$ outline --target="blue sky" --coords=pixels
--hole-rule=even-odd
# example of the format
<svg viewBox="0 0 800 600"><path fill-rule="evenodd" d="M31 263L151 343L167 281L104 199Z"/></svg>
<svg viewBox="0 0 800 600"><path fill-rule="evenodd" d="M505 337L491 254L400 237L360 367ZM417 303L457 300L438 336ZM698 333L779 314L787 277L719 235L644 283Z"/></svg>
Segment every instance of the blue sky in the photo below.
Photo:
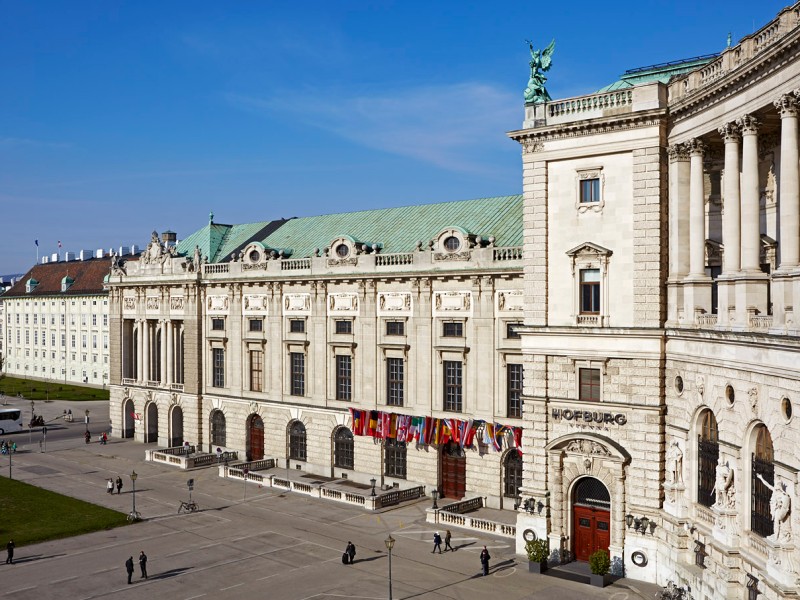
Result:
<svg viewBox="0 0 800 600"><path fill-rule="evenodd" d="M0 0L0 224L0 274L26 271L36 260L35 238L42 254L56 252L58 239L67 251L147 243L151 230L173 229L182 238L203 225L213 210L216 222L231 223L521 193L520 150L504 133L521 127L529 58L526 38L543 48L554 37L557 45L547 87L554 99L589 93L611 82L625 69L720 51L730 30L735 41L774 18L788 0L672 0L537 2L308 1L304 2L46 1Z"/></svg>

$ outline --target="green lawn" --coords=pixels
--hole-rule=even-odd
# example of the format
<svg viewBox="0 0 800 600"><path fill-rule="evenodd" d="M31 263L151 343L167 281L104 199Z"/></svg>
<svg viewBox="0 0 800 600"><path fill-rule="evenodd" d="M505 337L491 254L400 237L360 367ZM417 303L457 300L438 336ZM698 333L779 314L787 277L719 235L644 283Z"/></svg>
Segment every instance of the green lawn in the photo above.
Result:
<svg viewBox="0 0 800 600"><path fill-rule="evenodd" d="M55 539L64 538L100 530L113 528L127 524L125 514L62 495L5 477L0 477L0 546L4 547L8 539L13 539L18 547L23 545Z"/></svg>
<svg viewBox="0 0 800 600"><path fill-rule="evenodd" d="M48 382L37 380L29 380L10 377L3 377L0 381L0 393L10 396L16 396L20 394L28 400L37 400L58 399L75 401L90 400L109 400L109 390L93 388L55 382Z"/></svg>

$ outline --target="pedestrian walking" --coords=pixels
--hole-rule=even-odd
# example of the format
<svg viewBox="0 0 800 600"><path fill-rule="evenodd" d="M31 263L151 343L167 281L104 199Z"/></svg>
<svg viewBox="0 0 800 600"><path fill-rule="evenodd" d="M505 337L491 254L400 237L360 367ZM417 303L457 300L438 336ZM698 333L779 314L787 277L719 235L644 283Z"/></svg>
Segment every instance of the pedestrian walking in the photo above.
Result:
<svg viewBox="0 0 800 600"><path fill-rule="evenodd" d="M455 552L455 550L451 545L451 533L449 529L446 531L444 540L445 544L445 553L448 549Z"/></svg>
<svg viewBox="0 0 800 600"><path fill-rule="evenodd" d="M101 442L103 445L107 445L107 443L108 437L106 432L103 432L101 438Z"/></svg>
<svg viewBox="0 0 800 600"><path fill-rule="evenodd" d="M127 574L127 583L130 584L133 582L131 580L134 570L133 556L130 556L125 563Z"/></svg>
<svg viewBox="0 0 800 600"><path fill-rule="evenodd" d="M11 449L12 453L16 453L17 449L17 445L15 441L11 443Z"/></svg>
<svg viewBox="0 0 800 600"><path fill-rule="evenodd" d="M148 579L147 570L147 562L148 558L142 549L139 558L139 562L141 573L140 578Z"/></svg>
<svg viewBox="0 0 800 600"><path fill-rule="evenodd" d="M482 566L483 572L483 576L488 576L489 572L489 562L491 557L486 546L484 545L483 549L480 555L480 559Z"/></svg>
<svg viewBox="0 0 800 600"><path fill-rule="evenodd" d="M116 479L116 485L117 493L121 495L121 490L123 486L123 482L120 475Z"/></svg>
<svg viewBox="0 0 800 600"><path fill-rule="evenodd" d="M14 552L15 545L13 539L10 539L6 546L7 552L6 564L13 564L13 560Z"/></svg>
<svg viewBox="0 0 800 600"><path fill-rule="evenodd" d="M109 494L113 494L114 488L114 482L112 478L108 478L107 481L107 493Z"/></svg>
<svg viewBox="0 0 800 600"><path fill-rule="evenodd" d="M433 535L434 547L431 553L435 553L438 550L439 553L441 553L441 547L442 539L438 531Z"/></svg>
<svg viewBox="0 0 800 600"><path fill-rule="evenodd" d="M356 549L354 544L350 541L349 540L346 549L346 554L348 555L349 559L349 564L353 564L355 555L356 555Z"/></svg>

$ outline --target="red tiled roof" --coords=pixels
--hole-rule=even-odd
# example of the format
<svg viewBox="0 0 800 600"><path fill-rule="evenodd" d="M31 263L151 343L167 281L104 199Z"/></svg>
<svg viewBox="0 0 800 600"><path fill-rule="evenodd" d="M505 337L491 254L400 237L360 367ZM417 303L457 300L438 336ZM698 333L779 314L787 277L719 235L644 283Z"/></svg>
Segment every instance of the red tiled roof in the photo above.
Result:
<svg viewBox="0 0 800 600"><path fill-rule="evenodd" d="M104 277L110 273L111 258L105 257L79 261L72 261L42 264L38 264L31 269L6 292L2 297L33 297L61 295L67 296L108 293L103 290ZM66 275L75 281L66 292L61 292L61 282ZM26 284L31 277L39 283L30 293L26 293Z"/></svg>

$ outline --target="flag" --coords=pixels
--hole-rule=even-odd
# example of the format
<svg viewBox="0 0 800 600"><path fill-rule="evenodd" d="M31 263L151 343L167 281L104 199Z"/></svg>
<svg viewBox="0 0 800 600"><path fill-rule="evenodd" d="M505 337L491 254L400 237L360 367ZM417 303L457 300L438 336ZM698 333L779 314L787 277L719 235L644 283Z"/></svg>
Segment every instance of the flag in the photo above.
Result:
<svg viewBox="0 0 800 600"><path fill-rule="evenodd" d="M40 246L39 245L38 239L37 240L36 238L34 242L36 247Z"/></svg>
<svg viewBox="0 0 800 600"><path fill-rule="evenodd" d="M62 248L62 244L60 240L58 242L58 248L60 249Z"/></svg>

